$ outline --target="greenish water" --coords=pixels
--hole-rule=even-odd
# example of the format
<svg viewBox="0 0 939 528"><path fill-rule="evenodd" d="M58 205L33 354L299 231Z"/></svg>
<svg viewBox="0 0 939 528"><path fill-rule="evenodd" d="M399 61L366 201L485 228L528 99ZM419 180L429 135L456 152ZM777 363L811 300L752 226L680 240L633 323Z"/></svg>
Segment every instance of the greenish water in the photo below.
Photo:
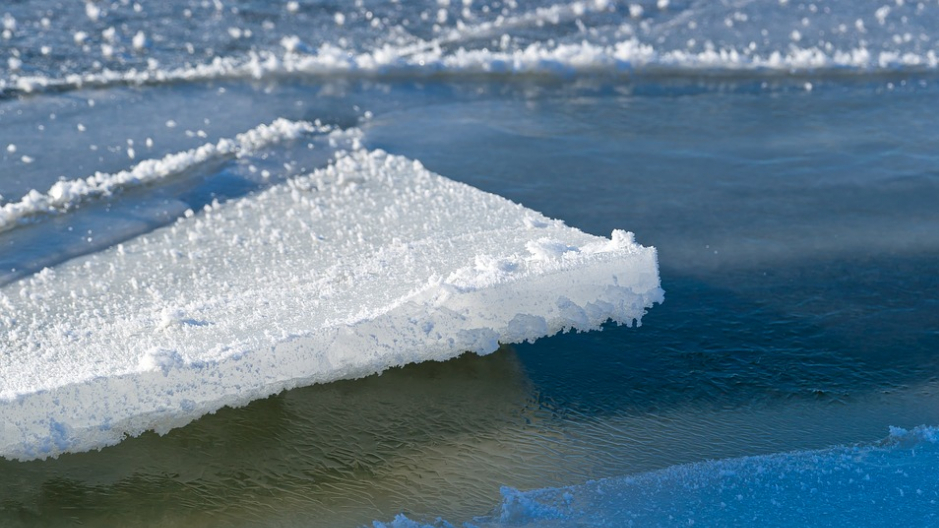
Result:
<svg viewBox="0 0 939 528"><path fill-rule="evenodd" d="M664 305L641 329L609 328L600 333L564 335L482 357L467 355L448 362L413 365L366 378L294 390L236 409L227 408L160 437L152 432L98 452L65 455L56 460L21 462L0 461L0 514L5 526L156 526L160 527L359 526L403 512L414 518L468 519L486 513L499 502L499 485L528 489L641 472L699 460L824 447L852 438L871 440L884 436L884 421L903 426L939 420L939 381L905 379L898 374L870 374L838 355L707 350L708 333L678 349L658 341L673 316Z"/></svg>

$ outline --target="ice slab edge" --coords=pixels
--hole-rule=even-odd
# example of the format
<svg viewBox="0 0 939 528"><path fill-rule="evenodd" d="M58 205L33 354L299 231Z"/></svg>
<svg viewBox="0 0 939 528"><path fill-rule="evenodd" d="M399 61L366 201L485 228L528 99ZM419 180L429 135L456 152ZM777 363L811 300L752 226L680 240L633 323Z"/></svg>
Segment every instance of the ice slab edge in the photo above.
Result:
<svg viewBox="0 0 939 528"><path fill-rule="evenodd" d="M572 486L526 491L505 487L501 490L503 502L492 515L463 525L468 528L592 526L590 527L733 526L935 526L939 518L939 485L936 475L939 470L939 428L922 426L909 430L891 427L890 436L877 444L775 454L687 464L636 475L599 480ZM375 521L374 528L431 528L455 525L440 521L431 526L400 515L388 523Z"/></svg>
<svg viewBox="0 0 939 528"><path fill-rule="evenodd" d="M449 359L466 351L490 353L501 343L518 343L569 329L590 330L609 320L624 324L638 323L647 309L662 299L655 249L638 246L629 232L615 231L611 239L588 235L504 199L433 174L414 161L380 152L357 151L342 156L332 166L253 196L212 207L121 246L72 261L0 289L0 456L25 460L102 448L150 429L163 433L227 405L236 406L294 387L364 376L412 362Z"/></svg>

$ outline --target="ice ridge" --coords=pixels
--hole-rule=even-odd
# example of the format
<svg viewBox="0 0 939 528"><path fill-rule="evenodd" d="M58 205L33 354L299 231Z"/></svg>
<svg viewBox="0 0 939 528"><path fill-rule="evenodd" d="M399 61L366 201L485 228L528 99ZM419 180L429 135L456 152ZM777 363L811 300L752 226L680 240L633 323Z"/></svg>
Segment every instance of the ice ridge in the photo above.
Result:
<svg viewBox="0 0 939 528"><path fill-rule="evenodd" d="M162 158L145 160L126 170L115 173L98 172L84 179L58 181L45 194L33 189L19 200L0 206L0 232L10 229L26 218L65 211L84 201L95 197L108 196L117 190L154 183L209 160L230 156L240 157L277 142L296 138L303 134L316 133L327 133L332 130L331 126L301 121L292 121L281 118L237 135L234 139L224 138L215 143L208 143L196 148L166 155Z"/></svg>
<svg viewBox="0 0 939 528"><path fill-rule="evenodd" d="M437 38L387 42L368 49L356 49L329 42L311 45L295 34L283 36L280 40L281 49L255 49L236 56L216 56L207 62L175 67L119 70L106 68L91 72L72 73L60 76L13 73L0 81L0 92L25 93L123 84L142 85L229 79L262 79L293 75L383 77L411 76L421 78L431 76L612 74L617 75L741 75L784 75L810 73L814 76L896 72L934 72L939 66L939 55L936 50L879 49L862 41L833 48L830 43L815 45L801 43L781 48L762 49L734 44L714 45L692 49L659 45L617 27L621 35L609 40L574 39L538 41L523 45L478 47L461 45L464 40L483 39L509 29L511 22L496 24L490 22L451 30ZM555 10L550 13L558 19L580 11L575 7ZM533 13L531 18L544 18L546 13ZM519 24L528 19L520 17Z"/></svg>
<svg viewBox="0 0 939 528"><path fill-rule="evenodd" d="M764 73L785 75L810 71L813 75L895 71L926 72L939 69L939 56L933 49L923 53L876 50L861 46L834 50L813 46L759 53L749 49L726 47L693 51L678 49L661 49L635 38L628 38L609 44L593 43L587 41L549 44L537 42L516 50L458 48L452 51L440 41L422 41L406 45L386 44L377 49L357 52L329 43L313 48L296 36L287 36L281 41L286 51L254 50L241 57L215 57L208 63L168 69L117 71L113 70L67 75L61 78L21 75L0 82L0 90L14 90L25 93L54 89L108 86L118 84L160 84L176 82L250 78L259 79L284 75L320 75L398 76L405 74L419 77L438 75L522 75L526 74L563 75L600 73L617 74L672 74L691 73L716 74Z"/></svg>

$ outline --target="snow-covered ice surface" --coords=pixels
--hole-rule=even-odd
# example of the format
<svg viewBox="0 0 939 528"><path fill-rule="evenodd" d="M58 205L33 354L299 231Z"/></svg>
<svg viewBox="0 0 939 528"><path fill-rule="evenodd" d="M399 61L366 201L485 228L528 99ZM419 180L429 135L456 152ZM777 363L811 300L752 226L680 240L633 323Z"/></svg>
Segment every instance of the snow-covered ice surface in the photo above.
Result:
<svg viewBox="0 0 939 528"><path fill-rule="evenodd" d="M635 244L632 234L616 231L611 241L590 236L498 197L429 173L419 163L379 151L343 154L335 164L248 198L186 214L175 225L41 273L0 290L3 307L0 412L3 418L0 455L26 460L104 447L151 428L163 433L225 405L239 405L289 388L363 376L416 361L449 359L465 351L492 353L501 343L517 343L572 329L591 330L608 320L633 325L661 296L655 251Z"/></svg>
<svg viewBox="0 0 939 528"><path fill-rule="evenodd" d="M479 517L465 527L623 527L760 525L765 526L886 526L891 525L932 526L939 520L939 487L936 474L939 469L939 432L934 428L920 427L913 430L893 429L889 437L877 444L787 453L696 463L628 477L606 479L575 486L522 492L511 488L502 488L503 502L490 517ZM401 515L389 522L375 521L374 528L428 528L453 525L441 519L429 525Z"/></svg>
<svg viewBox="0 0 939 528"><path fill-rule="evenodd" d="M33 189L18 201L4 204L0 209L0 231L11 229L18 223L38 215L59 212L74 208L83 202L101 196L109 196L116 192L130 187L147 185L180 173L213 158L240 157L279 141L295 139L305 132L327 132L330 128L306 122L295 122L279 119L268 125L261 125L232 139L223 139L215 143L208 143L191 150L167 155L160 159L148 159L127 170L112 174L99 172L84 179L72 180L59 180L44 194ZM128 147L128 152L133 153L132 147Z"/></svg>
<svg viewBox="0 0 939 528"><path fill-rule="evenodd" d="M598 72L670 74L692 70L716 73L755 72L783 74L795 71L836 74L844 72L934 71L939 65L939 52L932 34L939 7L934 2L846 3L828 0L807 4L793 1L716 3L690 0L617 2L606 0L579 0L571 2L359 2L350 7L312 1L277 3L254 0L228 6L224 2L114 3L105 6L89 0L84 6L96 6L89 14L79 2L47 11L38 6L15 9L5 17L3 37L10 47L7 75L0 78L0 90L14 93L127 83L159 83L225 78L260 78L277 75L463 75L565 74Z"/></svg>

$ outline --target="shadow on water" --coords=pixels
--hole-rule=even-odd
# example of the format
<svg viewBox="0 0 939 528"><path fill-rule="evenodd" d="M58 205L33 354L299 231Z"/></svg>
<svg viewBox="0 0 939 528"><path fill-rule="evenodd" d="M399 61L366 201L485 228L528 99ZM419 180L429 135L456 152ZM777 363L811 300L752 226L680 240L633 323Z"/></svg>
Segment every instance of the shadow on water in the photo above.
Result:
<svg viewBox="0 0 939 528"><path fill-rule="evenodd" d="M529 390L512 351L505 350L486 357L466 356L444 363L430 363L389 370L382 375L289 391L237 409L227 408L160 437L151 432L100 452L65 455L56 460L20 463L0 460L0 518L3 526L106 525L110 518L121 519L120 525L161 526L240 526L256 524L276 525L294 516L306 527L312 519L326 527L331 520L357 518L361 523L413 506L417 497L435 497L450 479L497 471L501 461L514 455L497 452L492 460L476 459L479 446L496 441L497 431L515 421ZM466 489L461 502L491 503L492 497L480 498L484 490ZM466 469L463 476L448 474L450 464Z"/></svg>
<svg viewBox="0 0 939 528"><path fill-rule="evenodd" d="M515 346L526 373L538 392L539 402L556 412L601 415L605 413L639 414L664 412L676 406L694 405L713 410L734 406L768 405L795 400L823 405L843 403L866 395L934 382L939 371L939 313L934 309L938 299L912 299L893 310L867 304L866 299L830 299L842 311L818 314L809 310L779 312L772 302L759 303L694 278L665 276L666 302L650 311L639 329L608 326L601 332L561 335L532 344ZM816 293L824 297L826 293L820 286ZM768 299L777 295L767 291Z"/></svg>

